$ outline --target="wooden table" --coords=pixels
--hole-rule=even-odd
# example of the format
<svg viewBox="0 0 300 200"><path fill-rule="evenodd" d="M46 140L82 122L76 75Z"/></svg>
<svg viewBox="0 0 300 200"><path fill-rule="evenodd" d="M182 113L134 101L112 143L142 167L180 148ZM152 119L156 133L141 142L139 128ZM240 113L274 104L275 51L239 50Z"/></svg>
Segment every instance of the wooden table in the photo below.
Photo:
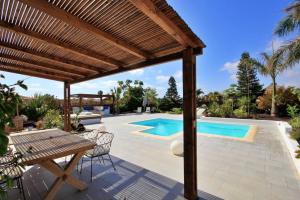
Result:
<svg viewBox="0 0 300 200"><path fill-rule="evenodd" d="M87 184L79 180L72 176L72 173L77 163L84 154L86 150L92 149L96 145L95 143L64 131L56 129L55 130L51 129L52 130L41 131L33 133L15 135L10 137L12 143L15 147L17 151L21 152L23 155L22 162L26 165L31 165L38 164L45 168L51 172L57 177L55 181L47 193L44 199L53 199L58 191L65 182L80 190L81 191L87 188ZM63 168L58 165L54 160L69 155L73 155L73 156L69 163Z"/></svg>

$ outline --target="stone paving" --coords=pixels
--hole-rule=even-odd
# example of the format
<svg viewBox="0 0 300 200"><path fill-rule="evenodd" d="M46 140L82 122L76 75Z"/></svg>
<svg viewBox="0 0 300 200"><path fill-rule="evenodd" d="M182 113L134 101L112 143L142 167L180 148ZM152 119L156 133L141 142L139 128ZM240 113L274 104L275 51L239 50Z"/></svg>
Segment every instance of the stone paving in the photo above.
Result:
<svg viewBox="0 0 300 200"><path fill-rule="evenodd" d="M224 119L211 119L203 118L203 120L256 125L259 127L253 143L238 141L230 139L211 137L200 135L198 137L198 189L224 199L295 199L300 200L300 177L298 175L279 132L274 122L270 121L246 120ZM127 161L168 177L182 183L183 181L183 159L172 155L169 148L170 144L173 140L160 140L145 136L130 134L140 128L126 125L128 122L160 117L173 118L182 118L178 116L163 114L147 114L142 115L135 115L107 118L104 119L104 123L109 131L114 132L117 136L111 153ZM182 139L182 135L175 139Z"/></svg>
<svg viewBox="0 0 300 200"><path fill-rule="evenodd" d="M198 187L200 195L203 199L239 199L243 200L250 199L264 199L300 200L300 179L298 175L277 128L274 122L268 121L223 119L212 119L204 118L200 120L258 125L258 132L255 136L253 143L224 138L210 137L198 134ZM161 117L179 119L183 117L177 115L157 114L129 114L131 115L102 118L108 131L115 133L115 137L111 153L117 166L117 172L113 171L108 162L105 166L100 166L99 163L94 163L96 170L94 180L87 191L79 193L66 185L58 194L57 199L166 199L183 199L182 193L183 173L183 158L174 156L169 149L171 142L175 139L168 140L162 140L145 135L133 134L141 128L128 125L129 122ZM25 178L27 193L30 199L40 199L53 179L50 173L36 166L25 172ZM89 181L89 170L88 163L84 163L84 172L79 178ZM97 128L100 124L88 125L88 128ZM11 193L13 200L17 197L16 193ZM182 140L181 134L176 139Z"/></svg>

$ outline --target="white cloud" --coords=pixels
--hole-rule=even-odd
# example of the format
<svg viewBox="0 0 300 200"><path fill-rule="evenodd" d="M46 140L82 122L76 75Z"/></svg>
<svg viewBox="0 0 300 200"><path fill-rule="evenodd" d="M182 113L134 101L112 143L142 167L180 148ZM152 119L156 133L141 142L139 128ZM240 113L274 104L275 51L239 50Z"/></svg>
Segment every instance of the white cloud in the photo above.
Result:
<svg viewBox="0 0 300 200"><path fill-rule="evenodd" d="M221 71L226 71L230 74L230 78L235 81L236 79L237 68L239 63L239 61L236 61L232 62L226 62L221 69Z"/></svg>
<svg viewBox="0 0 300 200"><path fill-rule="evenodd" d="M49 90L47 88L43 87L42 86L40 83L36 83L32 82L34 83L24 83L27 85L28 89L27 91L26 89L26 93L32 94L39 93L46 94L44 93L49 93Z"/></svg>
<svg viewBox="0 0 300 200"><path fill-rule="evenodd" d="M40 87L42 85L39 83L29 83L26 85L30 88L31 87Z"/></svg>
<svg viewBox="0 0 300 200"><path fill-rule="evenodd" d="M71 90L79 91L77 90L79 90L83 92L87 90L95 90L97 91L102 90L106 92L107 92L112 88L117 85L117 81L115 80L103 80L99 81L95 80L96 81L84 82L80 82L82 83L75 84L71 86Z"/></svg>
<svg viewBox="0 0 300 200"><path fill-rule="evenodd" d="M284 43L285 42L281 39L277 38L273 39L268 43L268 44L265 50L265 51L270 52L278 50Z"/></svg>
<svg viewBox="0 0 300 200"><path fill-rule="evenodd" d="M178 79L182 79L183 72L181 71L183 70L178 70L178 72L177 70L173 76Z"/></svg>
<svg viewBox="0 0 300 200"><path fill-rule="evenodd" d="M132 75L136 75L139 76L144 74L144 69L135 69L137 70L132 70L128 72Z"/></svg>
<svg viewBox="0 0 300 200"><path fill-rule="evenodd" d="M159 83L163 83L168 81L170 77L171 76L159 75L155 77L157 78L156 79Z"/></svg>
<svg viewBox="0 0 300 200"><path fill-rule="evenodd" d="M281 74L279 74L278 81L278 83L287 86L293 86L300 87L300 83L299 79L300 75L300 65L298 65L294 67L285 71Z"/></svg>
<svg viewBox="0 0 300 200"><path fill-rule="evenodd" d="M71 86L71 89L77 90L80 89L97 89L95 88L100 87L94 82L80 82L82 83L75 84Z"/></svg>
<svg viewBox="0 0 300 200"><path fill-rule="evenodd" d="M61 89L63 89L63 83L59 82L58 82L56 83L55 84L56 88Z"/></svg>

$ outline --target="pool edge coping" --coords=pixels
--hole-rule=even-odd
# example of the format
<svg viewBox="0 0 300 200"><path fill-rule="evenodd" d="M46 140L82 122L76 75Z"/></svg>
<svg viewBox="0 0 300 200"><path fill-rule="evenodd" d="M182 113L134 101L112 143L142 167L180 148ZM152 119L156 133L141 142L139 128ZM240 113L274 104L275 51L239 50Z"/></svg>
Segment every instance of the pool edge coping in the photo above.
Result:
<svg viewBox="0 0 300 200"><path fill-rule="evenodd" d="M127 125L135 127L139 127L143 128L136 131L130 132L133 134L159 139L164 140L170 140L175 138L183 134L183 131L177 132L169 136L161 136L148 133L142 131L144 131L150 129L149 127L155 128L152 126L146 126L135 124L132 123L138 122L140 121L133 120L135 121L130 121L124 124ZM231 139L244 142L254 142L254 138L258 130L258 126L256 125L250 124L252 125L247 125L250 127L248 131L243 138L239 138L228 136L224 136L211 134L207 133L199 132L196 133L199 133L199 136L213 137L220 138ZM159 119L160 117L156 118L146 119L148 120ZM165 118L168 119L174 120L170 118ZM175 120L177 120L177 119L173 119ZM227 124L226 121L225 124Z"/></svg>

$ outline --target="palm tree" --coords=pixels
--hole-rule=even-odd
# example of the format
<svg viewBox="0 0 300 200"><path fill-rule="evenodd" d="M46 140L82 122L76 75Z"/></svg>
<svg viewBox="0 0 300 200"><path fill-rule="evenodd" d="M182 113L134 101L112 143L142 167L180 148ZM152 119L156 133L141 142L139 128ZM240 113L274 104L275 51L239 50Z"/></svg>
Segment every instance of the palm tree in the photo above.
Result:
<svg viewBox="0 0 300 200"><path fill-rule="evenodd" d="M293 33L298 32L299 34L300 28L300 0L296 0L284 10L287 12L287 16L279 22L278 26L275 30L275 34L279 36L286 36ZM287 65L292 66L296 65L300 60L300 37L298 34L295 38L282 46L277 53L278 53L284 56L286 61L285 61Z"/></svg>
<svg viewBox="0 0 300 200"><path fill-rule="evenodd" d="M203 90L199 88L199 89L196 90L196 95L197 107L200 107L202 102L203 102L203 98L204 92Z"/></svg>
<svg viewBox="0 0 300 200"><path fill-rule="evenodd" d="M287 69L288 65L285 62L282 56L281 56L276 52L272 51L274 52L271 54L265 53L265 52L261 54L263 61L264 62L261 62L257 60L253 60L254 64L257 68L260 73L265 76L270 76L272 80L272 101L271 112L271 116L276 116L277 114L276 95L276 79L279 73L280 73Z"/></svg>

